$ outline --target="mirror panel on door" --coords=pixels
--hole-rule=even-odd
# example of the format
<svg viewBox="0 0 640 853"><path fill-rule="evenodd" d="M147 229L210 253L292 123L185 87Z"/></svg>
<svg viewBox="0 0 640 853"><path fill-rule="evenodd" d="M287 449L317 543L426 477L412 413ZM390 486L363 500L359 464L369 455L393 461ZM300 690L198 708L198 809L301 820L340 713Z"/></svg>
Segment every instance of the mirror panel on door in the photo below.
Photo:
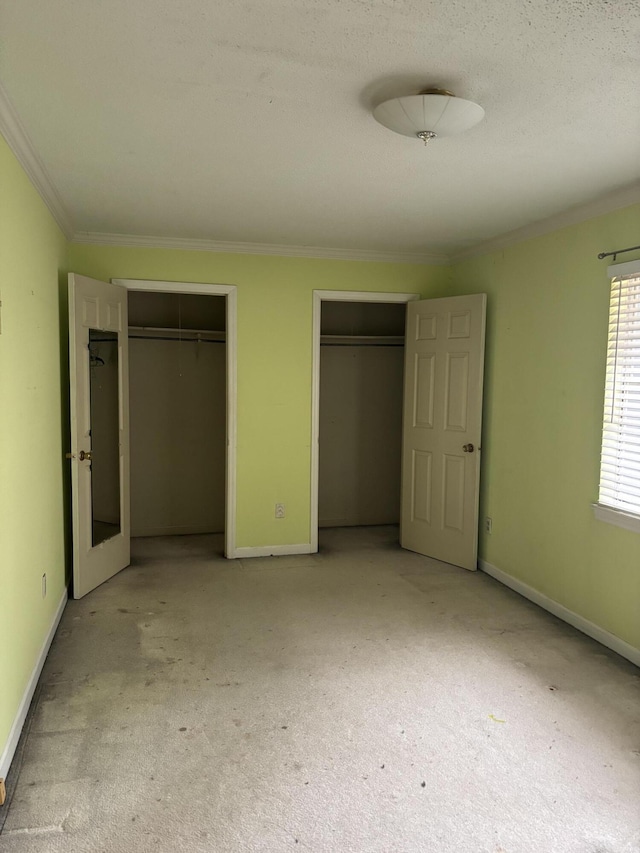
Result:
<svg viewBox="0 0 640 853"><path fill-rule="evenodd" d="M118 333L90 328L87 356L89 360L91 444L91 505L92 545L95 546L121 533L119 426L119 397L118 393L119 371Z"/></svg>

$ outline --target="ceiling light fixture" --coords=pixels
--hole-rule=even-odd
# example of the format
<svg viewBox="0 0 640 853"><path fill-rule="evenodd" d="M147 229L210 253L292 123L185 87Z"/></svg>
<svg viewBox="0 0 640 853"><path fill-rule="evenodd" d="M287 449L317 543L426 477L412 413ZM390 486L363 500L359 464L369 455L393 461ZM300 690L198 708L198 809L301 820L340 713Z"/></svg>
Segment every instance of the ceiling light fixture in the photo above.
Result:
<svg viewBox="0 0 640 853"><path fill-rule="evenodd" d="M418 94L396 98L383 102L373 110L373 116L382 125L399 134L422 139L425 144L438 137L451 136L466 131L481 121L485 113L481 106L473 102L457 97L449 90L430 88Z"/></svg>

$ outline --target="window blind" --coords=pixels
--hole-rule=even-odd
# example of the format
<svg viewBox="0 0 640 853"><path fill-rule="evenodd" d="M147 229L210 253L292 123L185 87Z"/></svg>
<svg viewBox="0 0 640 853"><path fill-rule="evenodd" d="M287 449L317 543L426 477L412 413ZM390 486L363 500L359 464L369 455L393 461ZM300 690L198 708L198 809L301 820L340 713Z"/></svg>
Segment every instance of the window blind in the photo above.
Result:
<svg viewBox="0 0 640 853"><path fill-rule="evenodd" d="M610 268L612 274L609 321L599 499L600 504L640 516L640 263L620 264L623 269L616 275L616 267Z"/></svg>

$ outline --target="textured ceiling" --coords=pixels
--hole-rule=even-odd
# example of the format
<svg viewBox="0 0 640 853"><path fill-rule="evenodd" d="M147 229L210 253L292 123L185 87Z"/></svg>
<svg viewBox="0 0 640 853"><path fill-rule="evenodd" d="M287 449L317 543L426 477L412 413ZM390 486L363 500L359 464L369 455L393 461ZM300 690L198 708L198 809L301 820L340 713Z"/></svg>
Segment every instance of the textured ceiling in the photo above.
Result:
<svg viewBox="0 0 640 853"><path fill-rule="evenodd" d="M158 0L151 2L124 0L22 0L1 5L0 79L78 230L233 241L414 252L455 252L633 183L640 175L640 4L635 0L287 0ZM388 96L413 93L429 85L448 88L486 108L486 119L463 136L439 140L428 146L393 133L374 122L370 108Z"/></svg>

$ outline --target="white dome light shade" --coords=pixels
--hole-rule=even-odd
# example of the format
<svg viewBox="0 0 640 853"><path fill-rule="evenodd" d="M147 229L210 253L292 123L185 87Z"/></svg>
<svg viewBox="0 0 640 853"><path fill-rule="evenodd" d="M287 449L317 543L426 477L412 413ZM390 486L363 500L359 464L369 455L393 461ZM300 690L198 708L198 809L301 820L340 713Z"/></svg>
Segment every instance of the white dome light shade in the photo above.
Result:
<svg viewBox="0 0 640 853"><path fill-rule="evenodd" d="M373 116L380 124L402 135L422 138L425 142L435 137L450 136L461 133L473 127L483 119L485 112L483 108L476 103L456 97L448 93L427 93L391 99L382 103L374 109Z"/></svg>

